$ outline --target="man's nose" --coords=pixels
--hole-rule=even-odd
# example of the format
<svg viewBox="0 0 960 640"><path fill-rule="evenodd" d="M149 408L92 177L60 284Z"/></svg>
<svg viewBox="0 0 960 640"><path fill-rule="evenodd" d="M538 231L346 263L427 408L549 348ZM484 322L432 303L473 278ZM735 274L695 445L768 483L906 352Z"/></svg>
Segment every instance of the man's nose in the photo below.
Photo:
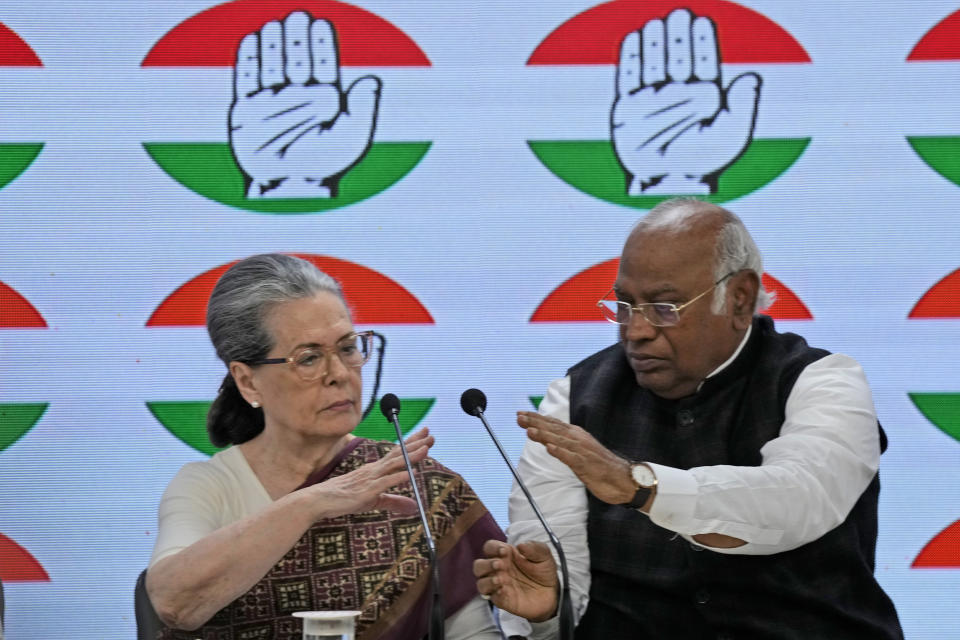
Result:
<svg viewBox="0 0 960 640"><path fill-rule="evenodd" d="M623 326L624 336L627 341L646 341L654 339L659 331L659 328L651 324L647 320L639 310L633 310L630 317L629 323Z"/></svg>

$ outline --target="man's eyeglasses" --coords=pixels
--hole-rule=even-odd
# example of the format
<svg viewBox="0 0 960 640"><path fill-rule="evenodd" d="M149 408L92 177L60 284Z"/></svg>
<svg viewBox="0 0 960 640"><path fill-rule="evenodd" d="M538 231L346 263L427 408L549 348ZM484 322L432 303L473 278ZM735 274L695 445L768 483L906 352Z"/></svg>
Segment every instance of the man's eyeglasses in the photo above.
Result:
<svg viewBox="0 0 960 640"><path fill-rule="evenodd" d="M282 358L270 358L248 362L250 366L273 364L288 364L303 381L314 381L326 375L330 367L328 357L332 358L335 354L345 366L357 368L362 366L370 359L372 342L375 332L370 330L349 335L336 344L334 348L309 347L300 349L291 356Z"/></svg>
<svg viewBox="0 0 960 640"><path fill-rule="evenodd" d="M688 301L680 305L665 302L649 303L643 303L635 305L622 301L605 299L614 291L613 287L597 304L604 318L609 322L621 325L629 325L632 320L634 312L639 312L648 323L657 327L671 327L677 325L680 320L680 314L684 309L709 293L718 285L732 276L737 272L731 272L719 279L709 288Z"/></svg>

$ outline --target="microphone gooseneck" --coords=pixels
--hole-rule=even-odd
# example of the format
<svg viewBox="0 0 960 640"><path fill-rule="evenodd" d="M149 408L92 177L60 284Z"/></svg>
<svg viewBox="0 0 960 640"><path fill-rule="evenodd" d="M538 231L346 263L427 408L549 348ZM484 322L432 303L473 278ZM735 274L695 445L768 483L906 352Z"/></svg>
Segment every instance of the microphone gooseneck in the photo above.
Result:
<svg viewBox="0 0 960 640"><path fill-rule="evenodd" d="M437 560L436 545L429 526L426 511L416 481L413 469L403 438L398 416L400 411L400 401L395 394L389 393L381 398L380 405L381 411L385 418L394 425L398 441L408 474L410 483L416 502L424 533L431 569L431 578L432 596L430 622L430 627L428 636L429 640L444 640L445 634L444 624L445 620L443 605L441 599L439 564Z"/></svg>
<svg viewBox="0 0 960 640"><path fill-rule="evenodd" d="M562 578L559 617L560 640L573 640L574 631L572 603L570 593L568 568L563 550L559 540L547 523L539 508L486 419L484 413L487 404L485 394L479 389L472 388L465 391L461 396L461 407L465 413L479 418L499 451L544 529L552 545L556 551L559 561Z"/></svg>

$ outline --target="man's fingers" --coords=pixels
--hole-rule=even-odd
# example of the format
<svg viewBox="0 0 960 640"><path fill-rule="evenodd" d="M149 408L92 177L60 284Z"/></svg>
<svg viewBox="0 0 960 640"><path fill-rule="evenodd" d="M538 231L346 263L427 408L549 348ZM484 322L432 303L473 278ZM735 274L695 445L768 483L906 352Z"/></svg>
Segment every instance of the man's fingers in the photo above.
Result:
<svg viewBox="0 0 960 640"><path fill-rule="evenodd" d="M322 18L314 21L310 27L310 48L313 70L313 77L317 82L332 84L339 82L339 70L338 49L335 32L331 23L327 20Z"/></svg>
<svg viewBox="0 0 960 640"><path fill-rule="evenodd" d="M237 51L234 80L235 84L235 97L239 99L253 94L260 90L260 68L258 50L259 35L255 32L246 35L241 41Z"/></svg>
<svg viewBox="0 0 960 640"><path fill-rule="evenodd" d="M306 84L311 78L311 65L309 39L310 21L310 15L302 11L296 11L287 16L283 24L283 37L285 61L285 72L287 80L293 84Z"/></svg>
<svg viewBox="0 0 960 640"><path fill-rule="evenodd" d="M474 560L472 568L473 568L473 573L476 578L480 578L491 575L496 570L493 565L493 560L486 558L479 558Z"/></svg>
<svg viewBox="0 0 960 640"><path fill-rule="evenodd" d="M550 416L546 416L532 411L518 411L517 416L518 424L525 428L533 427L546 429L557 432L565 430L572 425Z"/></svg>
<svg viewBox="0 0 960 640"><path fill-rule="evenodd" d="M640 33L633 31L625 36L621 44L619 61L616 76L616 96L627 95L641 87L641 66Z"/></svg>
<svg viewBox="0 0 960 640"><path fill-rule="evenodd" d="M603 464L610 454L609 450L579 426L568 424L550 417L524 411L518 413L518 424L527 429L528 438L545 446L548 453L565 464L584 481L584 474L592 476L596 474L596 464Z"/></svg>
<svg viewBox="0 0 960 640"><path fill-rule="evenodd" d="M703 81L717 81L720 76L720 56L714 23L710 18L702 16L696 18L693 22L691 31L692 37L693 73L696 79Z"/></svg>
<svg viewBox="0 0 960 640"><path fill-rule="evenodd" d="M588 471L590 469L585 469L583 464L584 460L582 456L574 450L554 444L550 443L545 445L549 454L565 464L579 477L585 470Z"/></svg>
<svg viewBox="0 0 960 640"><path fill-rule="evenodd" d="M564 435L553 432L548 429L530 427L527 431L528 438L549 448L552 447L564 450L573 450L581 448L581 442L563 436Z"/></svg>
<svg viewBox="0 0 960 640"><path fill-rule="evenodd" d="M283 39L281 22L273 20L267 23L260 30L260 83L263 88L282 85L285 81L283 66Z"/></svg>
<svg viewBox="0 0 960 640"><path fill-rule="evenodd" d="M511 548L509 544L494 539L490 539L485 542L482 548L484 555L488 558L493 559L491 558L506 557L509 553Z"/></svg>
<svg viewBox="0 0 960 640"><path fill-rule="evenodd" d="M540 427L530 426L526 429L528 438L545 446L567 446L566 439L553 431L548 427Z"/></svg>
<svg viewBox="0 0 960 640"><path fill-rule="evenodd" d="M691 27L692 15L688 9L676 9L668 15L666 22L666 32L667 44L666 48L668 77L673 81L684 82L690 79L693 70L691 36Z"/></svg>
<svg viewBox="0 0 960 640"><path fill-rule="evenodd" d="M476 584L478 592L488 596L495 594L501 587L498 580L493 576L485 576L477 579Z"/></svg>
<svg viewBox="0 0 960 640"><path fill-rule="evenodd" d="M660 83L666 81L666 38L663 20L655 19L647 22L642 29L641 41L642 61L642 86L646 86Z"/></svg>
<svg viewBox="0 0 960 640"><path fill-rule="evenodd" d="M567 448L580 446L584 432L580 428L551 417L531 412L520 411L517 420L519 425L527 430L530 439L543 444L554 444L561 447Z"/></svg>

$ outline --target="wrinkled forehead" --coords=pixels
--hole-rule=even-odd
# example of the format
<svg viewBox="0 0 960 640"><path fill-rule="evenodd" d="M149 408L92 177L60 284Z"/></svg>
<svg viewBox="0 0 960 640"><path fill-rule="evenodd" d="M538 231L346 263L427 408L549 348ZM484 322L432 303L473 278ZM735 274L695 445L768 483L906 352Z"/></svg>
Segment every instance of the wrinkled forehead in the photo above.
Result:
<svg viewBox="0 0 960 640"><path fill-rule="evenodd" d="M676 230L672 229L634 230L627 239L621 257L618 274L618 280L625 278L632 279L655 280L668 279L682 281L699 278L703 273L712 275L715 259L716 230L699 225L690 229Z"/></svg>
<svg viewBox="0 0 960 640"><path fill-rule="evenodd" d="M265 324L275 343L310 341L323 337L323 342L333 343L353 329L349 313L342 300L337 296L328 292L320 292L312 296L288 301L277 304L268 312Z"/></svg>

